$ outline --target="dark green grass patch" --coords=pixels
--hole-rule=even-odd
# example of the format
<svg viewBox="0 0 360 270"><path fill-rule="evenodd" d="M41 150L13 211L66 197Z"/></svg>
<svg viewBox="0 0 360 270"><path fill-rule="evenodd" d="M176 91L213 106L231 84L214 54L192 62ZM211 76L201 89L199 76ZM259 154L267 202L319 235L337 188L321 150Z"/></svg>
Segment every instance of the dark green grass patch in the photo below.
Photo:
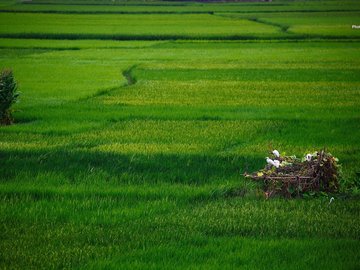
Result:
<svg viewBox="0 0 360 270"><path fill-rule="evenodd" d="M73 33L75 34L67 33L62 34L52 33L0 33L0 38L11 39L37 39L60 40L90 40L135 41L170 41L187 40L194 41L192 40L215 41L275 41L317 41L321 40L332 41L350 41L354 40L356 41L360 38L356 35L337 35L329 34L325 35L313 34L295 34L284 36L280 34L268 35L264 34L258 35L249 35L245 34L235 35L206 35L202 34L196 35L188 35L164 34L149 35L143 34L139 35L129 34L130 35L122 34L91 34Z"/></svg>
<svg viewBox="0 0 360 270"><path fill-rule="evenodd" d="M13 267L42 268L56 267L71 268L75 267L94 268L104 267L111 268L157 267L164 268L175 263L179 269L190 265L217 268L224 265L228 267L242 266L250 268L261 265L265 268L270 263L281 268L314 268L325 266L335 269L337 265L353 267L357 267L358 231L358 205L356 201L337 201L329 207L328 200L296 201L261 201L232 199L209 201L188 202L177 199L155 199L124 201L120 196L97 196L89 195L85 192L81 197L65 197L60 193L55 197L33 197L25 193L2 196L1 248L3 266L11 263ZM294 257L300 262L294 266ZM327 253L332 253L331 259L326 257ZM315 254L313 249L319 249Z"/></svg>
<svg viewBox="0 0 360 270"><path fill-rule="evenodd" d="M199 155L174 155L164 154L146 155L138 153L120 154L113 154L97 152L88 153L83 151L69 151L43 150L45 151L8 152L2 151L2 160L3 166L10 167L14 169L1 170L3 182L16 182L20 180L16 167L22 167L22 178L29 180L35 178L43 173L51 175L61 175L73 184L84 183L92 183L100 181L106 184L111 182L117 184L154 184L162 182L169 183L176 183L200 185L215 181L219 183L224 182L231 178L241 178L242 168L254 169L254 157L244 157L234 156L222 157Z"/></svg>
<svg viewBox="0 0 360 270"><path fill-rule="evenodd" d="M104 267L105 268L115 269L120 266L125 269L156 269L160 266L162 268L182 269L188 267L203 269L232 269L236 268L247 269L265 269L270 266L279 269L336 269L336 264L339 263L346 268L354 268L359 267L357 263L346 258L356 254L357 245L355 241L326 241L326 244L320 240L256 240L251 238L231 237L210 238L208 237L197 237L195 241L187 244L182 242L174 244L166 244L154 247L147 247L132 254L117 255L110 259L105 261L96 261L86 266L86 268L95 269ZM318 258L325 258L330 253L334 253L334 249L338 251L331 258L324 260ZM316 255L309 250L317 250Z"/></svg>

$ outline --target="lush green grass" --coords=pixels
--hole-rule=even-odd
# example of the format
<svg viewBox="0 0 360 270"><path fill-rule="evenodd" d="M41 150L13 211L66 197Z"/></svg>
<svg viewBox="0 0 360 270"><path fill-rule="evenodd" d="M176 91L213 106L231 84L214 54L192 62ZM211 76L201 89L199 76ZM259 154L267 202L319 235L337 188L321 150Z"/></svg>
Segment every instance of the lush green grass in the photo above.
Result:
<svg viewBox="0 0 360 270"><path fill-rule="evenodd" d="M202 36L233 35L239 34L244 35L254 35L273 34L277 31L275 27L271 26L265 26L246 20L233 20L226 18L207 14L165 15L154 14L144 15L78 15L56 14L0 13L0 19L2 26L0 34L39 34L43 33L50 34L75 34L84 35L88 34L97 35L135 35L139 36L146 35L151 36L172 35L201 37Z"/></svg>
<svg viewBox="0 0 360 270"><path fill-rule="evenodd" d="M238 18L237 8L269 8L263 3L232 3L213 7L228 9L230 18L207 14L169 15L114 15L26 14L0 13L1 33L87 33L111 35L115 33L147 35L222 35L251 33L259 37L267 31L272 40L232 41L139 41L0 39L0 66L13 68L21 93L21 102L15 105L15 125L0 128L0 268L29 269L33 268L128 269L190 268L199 269L355 269L359 267L360 205L359 201L360 127L360 50L358 41L327 41L322 35L341 36L342 29L327 33L320 27L316 43L304 35L301 42L291 42L285 39L294 32L308 20L335 30L337 23L346 25L356 19L357 13L335 13L340 19L334 24L324 12L315 16L284 13L279 16L257 13L252 17ZM258 184L245 179L241 174L264 167L264 158L272 148L299 156L326 146L343 164L341 194L332 195L336 200L329 206L329 197L288 200L280 198L265 200ZM194 8L205 11L211 6L197 3L179 3L174 7L165 2L136 4L132 2L115 8L143 9L150 5L155 9ZM340 7L342 1L274 2L273 9L284 6L295 10L302 6L315 6L320 9L329 4ZM114 6L60 6L25 4L29 8L103 10ZM348 31L344 36L357 37Z"/></svg>
<svg viewBox="0 0 360 270"><path fill-rule="evenodd" d="M96 49L103 48L111 49L112 48L128 48L137 49L146 47L150 47L160 43L164 43L167 41L149 41L145 43L142 41L124 41L120 42L116 41L102 40L74 40L70 42L67 40L44 40L40 41L36 39L12 39L2 38L0 41L0 47L3 49L9 48L30 49L38 49L38 51L34 50L23 50L23 52L27 52L31 54L35 54L37 52L42 52L41 50L49 51L49 49L54 50L74 50L96 48ZM14 57L19 56L19 51L15 52L9 50L5 52L8 54L12 53Z"/></svg>
<svg viewBox="0 0 360 270"><path fill-rule="evenodd" d="M60 267L107 268L169 268L172 264L176 268L221 268L244 267L248 269L266 269L269 264L281 269L314 269L325 268L336 269L340 266L349 269L358 267L358 247L358 202L338 202L329 208L327 200L297 201L287 202L274 200L270 202L239 199L198 197L193 200L183 200L193 196L195 189L187 189L179 193L179 186L175 192L179 196L171 197L174 192L161 185L163 196L154 197L150 194L142 196L141 186L138 190L114 189L111 193L87 192L49 192L20 194L15 192L2 202L2 210L6 225L11 219L20 223L15 227L2 225L2 231L6 236L1 243L2 250L8 252L10 247L22 247L8 254L3 263L26 267L31 266L39 268ZM153 188L145 186L148 192ZM338 219L339 212L342 218ZM328 257L330 251L333 255Z"/></svg>
<svg viewBox="0 0 360 270"><path fill-rule="evenodd" d="M259 22L268 25L277 25L288 34L294 34L315 35L313 34L328 36L334 35L341 36L358 36L360 32L355 29L352 29L352 25L359 23L359 17L360 13L356 12L337 12L331 13L325 12L321 12L305 13L307 12L297 13L292 13L270 14L259 13L261 14L252 14L249 18L258 18Z"/></svg>
<svg viewBox="0 0 360 270"><path fill-rule="evenodd" d="M0 13L0 22L2 26L0 30L1 37L23 38L68 39L118 39L122 40L135 39L143 40L172 39L233 39L237 40L248 39L287 39L326 38L336 39L343 38L351 39L358 38L360 31L352 29L352 25L357 23L360 12L310 12L256 13L252 14L230 13L198 14L157 14L150 11L148 14L75 14L11 13Z"/></svg>

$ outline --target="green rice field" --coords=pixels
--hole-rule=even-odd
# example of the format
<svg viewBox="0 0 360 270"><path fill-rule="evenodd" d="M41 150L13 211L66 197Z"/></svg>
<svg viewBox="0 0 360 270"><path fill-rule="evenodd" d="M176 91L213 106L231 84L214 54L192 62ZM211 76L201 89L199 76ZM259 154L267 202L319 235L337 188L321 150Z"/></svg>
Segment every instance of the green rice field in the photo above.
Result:
<svg viewBox="0 0 360 270"><path fill-rule="evenodd" d="M14 105L14 125L0 127L0 269L360 269L360 29L353 29L351 25L360 25L360 2L353 0L274 0L270 2L209 2L74 0L43 0L21 1L3 0L0 4L0 68L12 68L21 93L19 102ZM318 194L305 198L288 199L277 197L265 200L260 184L244 178L243 174L264 168L269 151L277 149L284 154L300 156L326 147L343 164L339 194Z"/></svg>

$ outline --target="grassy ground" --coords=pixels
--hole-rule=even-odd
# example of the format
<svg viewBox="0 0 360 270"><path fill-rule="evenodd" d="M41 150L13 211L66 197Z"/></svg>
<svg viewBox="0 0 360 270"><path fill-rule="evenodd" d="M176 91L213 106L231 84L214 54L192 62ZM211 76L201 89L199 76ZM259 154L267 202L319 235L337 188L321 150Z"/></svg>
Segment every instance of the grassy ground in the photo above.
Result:
<svg viewBox="0 0 360 270"><path fill-rule="evenodd" d="M329 19L330 13L324 12L311 16L307 13L281 13L277 16L261 11L265 4L213 4L179 3L175 6L162 2L114 6L115 10L152 8L160 10L183 8L193 10L226 9L226 14L131 14L96 14L0 13L1 33L14 34L23 33L54 34L90 34L185 35L189 37L235 35L243 38L250 32L258 40L228 41L165 40L139 41L22 39L0 38L0 67L12 67L20 86L21 100L15 107L16 125L0 128L0 268L21 269L39 268L130 269L188 268L201 269L355 269L359 267L360 205L359 201L360 125L360 53L356 30L344 30L356 23L357 12L336 12L337 22ZM264 158L273 147L285 153L300 155L326 146L343 164L342 192L331 205L327 196L308 199L287 200L279 198L266 201L256 184L244 179L242 173L264 167ZM10 1L0 9L52 10L58 8L69 10L108 10L112 5L93 6L16 4ZM285 6L293 10L312 5L321 10L327 5L341 7L339 1L275 2L270 5L272 10ZM244 17L237 13L240 8L254 8L256 16ZM303 36L297 42L286 40L295 33ZM311 22L320 27L303 28ZM306 35L316 33L317 41ZM343 6L355 4L349 0Z"/></svg>
<svg viewBox="0 0 360 270"><path fill-rule="evenodd" d="M352 25L358 22L360 11L355 8L359 5L354 4L353 10L338 9L331 12L325 12L317 10L306 12L296 9L284 12L279 11L275 12L239 12L235 13L225 12L208 12L200 13L196 10L160 13L156 11L139 11L122 14L94 14L90 13L78 14L76 10L54 14L55 11L44 12L40 10L29 10L25 14L16 9L10 12L5 9L0 14L0 21L2 25L0 32L0 37L8 38L75 39L86 39L151 40L188 39L192 40L201 39L226 40L267 39L291 39L300 40L325 38L330 39L359 39L360 31L352 30ZM186 8L194 8L192 5ZM24 5L32 7L34 5Z"/></svg>

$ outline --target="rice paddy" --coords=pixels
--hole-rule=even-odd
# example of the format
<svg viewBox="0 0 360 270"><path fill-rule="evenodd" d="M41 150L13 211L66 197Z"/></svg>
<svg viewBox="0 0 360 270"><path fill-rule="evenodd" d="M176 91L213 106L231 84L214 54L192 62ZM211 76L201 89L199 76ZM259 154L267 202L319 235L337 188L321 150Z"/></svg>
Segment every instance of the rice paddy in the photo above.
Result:
<svg viewBox="0 0 360 270"><path fill-rule="evenodd" d="M233 3L80 1L33 1L29 3L6 1L0 3L0 66L13 68L22 98L14 107L15 125L0 126L0 267L4 269L185 269L359 269L360 193L360 62L359 31L351 27L359 23L360 7L358 1L286 1ZM271 149L278 149L281 153L302 155L324 147L340 160L343 172L340 193L293 200L278 198L265 200L259 185L244 178L241 174L262 168ZM331 195L336 199L329 204Z"/></svg>

